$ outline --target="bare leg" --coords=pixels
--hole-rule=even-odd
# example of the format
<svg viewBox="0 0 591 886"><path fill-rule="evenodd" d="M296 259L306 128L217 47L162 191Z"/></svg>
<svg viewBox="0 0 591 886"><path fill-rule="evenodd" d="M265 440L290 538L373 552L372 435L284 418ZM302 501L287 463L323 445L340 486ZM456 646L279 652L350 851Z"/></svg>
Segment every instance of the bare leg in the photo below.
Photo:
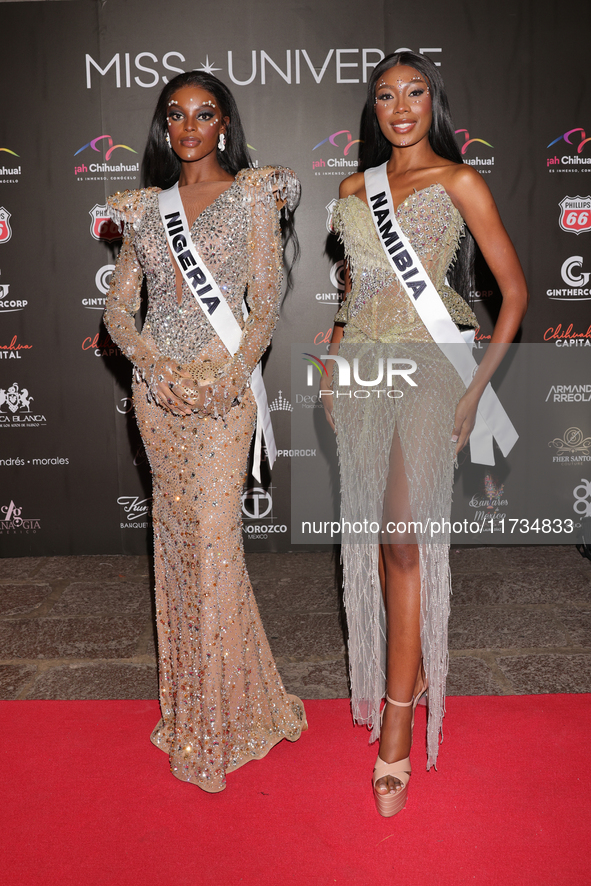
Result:
<svg viewBox="0 0 591 886"><path fill-rule="evenodd" d="M388 641L387 654L387 694L396 701L409 702L422 686L420 623L420 578L419 553L414 534L395 531L388 534L388 543L380 546L379 569L387 616ZM380 758L389 764L404 759L410 754L412 707L402 707L386 704L380 738ZM411 520L407 481L400 442L396 432L392 445L388 480L385 497L384 522L393 521L403 530L400 524ZM401 787L401 782L393 776L387 776L377 782L377 791L387 793Z"/></svg>

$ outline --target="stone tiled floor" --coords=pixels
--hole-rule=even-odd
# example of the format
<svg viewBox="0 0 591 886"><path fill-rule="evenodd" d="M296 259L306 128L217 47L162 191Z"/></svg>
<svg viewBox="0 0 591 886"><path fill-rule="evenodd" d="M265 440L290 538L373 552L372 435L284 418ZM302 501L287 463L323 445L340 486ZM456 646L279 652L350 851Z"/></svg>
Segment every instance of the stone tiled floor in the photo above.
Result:
<svg viewBox="0 0 591 886"><path fill-rule="evenodd" d="M149 558L111 555L0 560L0 697L6 699L157 698L157 686ZM451 550L453 586L448 689L450 695L591 692L591 562L582 558L573 546L551 547L464 548ZM330 553L252 554L246 558L261 613L286 688L306 699L348 696L343 620L334 554Z"/></svg>

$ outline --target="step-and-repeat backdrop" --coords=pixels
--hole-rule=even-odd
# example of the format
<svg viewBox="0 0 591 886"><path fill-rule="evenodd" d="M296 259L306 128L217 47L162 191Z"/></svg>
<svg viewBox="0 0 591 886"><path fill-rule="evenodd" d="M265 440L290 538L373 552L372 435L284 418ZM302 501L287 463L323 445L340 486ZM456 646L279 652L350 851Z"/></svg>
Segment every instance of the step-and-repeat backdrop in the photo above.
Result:
<svg viewBox="0 0 591 886"><path fill-rule="evenodd" d="M327 432L315 388L307 385L305 353L324 354L343 285L343 260L328 223L340 179L356 169L360 116L370 70L388 52L407 47L434 60L445 79L463 158L486 177L523 263L533 299L520 336L524 346L496 381L521 437L514 454L491 469L461 464L455 495L455 516L493 526L518 517L576 521L591 515L591 326L591 255L591 114L584 38L590 23L586 0L536 2L425 0L418 7L394 0L328 0L315 4L270 0L197 3L192 0L81 0L81 2L1 3L0 192L0 543L2 556L145 551L150 537L150 476L130 405L130 367L101 324L105 298L120 243L119 231L106 217L106 196L117 190L140 187L141 156L156 98L166 79L190 68L213 72L234 91L256 164L280 163L294 168L302 181L302 201L296 218L302 253L264 371L279 452L277 464L260 485L250 478L243 499L245 544L252 550L286 550L302 544L311 549L328 538L301 535L302 494L292 517L292 489L307 489L309 517L338 517L338 481L335 475L334 441ZM485 346L499 301L495 280L480 266L475 297L479 320L478 345ZM550 539L541 525L526 532L527 541ZM492 533L477 540L520 541Z"/></svg>

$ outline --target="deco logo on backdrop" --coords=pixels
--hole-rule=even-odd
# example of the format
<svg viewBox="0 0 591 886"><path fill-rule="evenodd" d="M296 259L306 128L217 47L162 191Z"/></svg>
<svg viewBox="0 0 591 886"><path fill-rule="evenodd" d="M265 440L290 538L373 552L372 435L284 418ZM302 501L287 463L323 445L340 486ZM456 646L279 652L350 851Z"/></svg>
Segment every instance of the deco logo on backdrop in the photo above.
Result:
<svg viewBox="0 0 591 886"><path fill-rule="evenodd" d="M28 389L22 387L22 390L16 382L5 389L0 388L0 429L9 428L19 428L42 427L48 423L45 415L32 412L31 407L34 397L30 395Z"/></svg>
<svg viewBox="0 0 591 886"><path fill-rule="evenodd" d="M12 236L12 230L10 224L11 213L4 207L0 207L0 244L8 243Z"/></svg>
<svg viewBox="0 0 591 886"><path fill-rule="evenodd" d="M559 224L561 229L566 232L570 232L577 235L586 232L591 231L591 196L583 197L578 196L576 197L565 197L559 204L561 211L559 217Z"/></svg>
<svg viewBox="0 0 591 886"><path fill-rule="evenodd" d="M18 183L19 179L18 177L22 174L21 165L14 165L14 161L10 160L10 157L5 157L1 155L6 154L12 157L19 158L19 155L10 149L6 148L0 148L0 184L9 184ZM6 164L12 164L7 166Z"/></svg>
<svg viewBox="0 0 591 886"><path fill-rule="evenodd" d="M0 284L0 313L5 313L14 312L22 310L27 306L28 302L27 300L9 298L9 292L10 284Z"/></svg>
<svg viewBox="0 0 591 886"><path fill-rule="evenodd" d="M122 507L126 518L120 524L120 529L145 529L150 526L150 522L149 518L150 514L151 496L140 501L139 496L120 496L117 500L117 504Z"/></svg>
<svg viewBox="0 0 591 886"><path fill-rule="evenodd" d="M552 141L547 145L548 149L562 142L570 148L570 152L558 156L559 147L555 148L555 155L547 158L547 168L550 173L563 172L574 173L591 171L591 155L584 156L584 152L591 153L591 137L587 137L584 129L577 127L566 132ZM576 146L576 151L572 151Z"/></svg>
<svg viewBox="0 0 591 886"><path fill-rule="evenodd" d="M558 437L549 442L547 445L555 450L552 460L554 463L558 463L578 466L586 462L591 462L591 436L587 436L577 427L570 427L564 433L562 437Z"/></svg>
<svg viewBox="0 0 591 886"><path fill-rule="evenodd" d="M91 235L95 240L112 243L122 239L122 228L113 221L109 215L107 205L102 205L96 204L89 212L91 217L90 230Z"/></svg>
<svg viewBox="0 0 591 886"><path fill-rule="evenodd" d="M17 507L11 498L10 504L0 507L0 534L23 534L34 533L41 528L40 519L22 516L23 507Z"/></svg>
<svg viewBox="0 0 591 886"><path fill-rule="evenodd" d="M74 173L77 180L94 181L98 180L105 181L134 181L138 178L140 170L139 160L135 162L125 163L122 157L118 154L118 162L110 162L113 153L117 150L123 150L136 154L135 149L123 144L115 144L111 136L106 134L95 138L75 152L74 157L84 153L85 157L80 159L74 169ZM103 162L93 162L91 155L86 154L88 149L100 154L102 149L105 152Z"/></svg>
<svg viewBox="0 0 591 886"><path fill-rule="evenodd" d="M118 52L102 67L89 53L85 55L86 87L101 86L101 77L106 77L118 88L130 88L136 85L143 88L155 88L169 81L169 74L175 75L191 69L212 74L220 73L222 79L227 75L231 83L239 86L260 85L281 81L289 85L298 85L302 82L319 85L325 80L343 84L367 83L373 69L384 57L384 52L377 48L328 48L316 56L303 49L288 49L284 52L273 50L272 54L262 50L241 48L238 59L230 49L225 56L227 68L221 58L210 62L208 54L198 67L195 58L188 61L179 50L165 52L161 60L151 51L143 51L138 53ZM441 47L420 47L418 53L432 57L435 65L440 66ZM396 51L402 51L408 47L399 47Z"/></svg>
<svg viewBox="0 0 591 886"><path fill-rule="evenodd" d="M571 256L564 261L561 267L561 276L567 288L555 289L547 289L547 296L553 300L572 301L585 301L591 299L591 290L588 286L591 274L582 270L584 257L577 255Z"/></svg>

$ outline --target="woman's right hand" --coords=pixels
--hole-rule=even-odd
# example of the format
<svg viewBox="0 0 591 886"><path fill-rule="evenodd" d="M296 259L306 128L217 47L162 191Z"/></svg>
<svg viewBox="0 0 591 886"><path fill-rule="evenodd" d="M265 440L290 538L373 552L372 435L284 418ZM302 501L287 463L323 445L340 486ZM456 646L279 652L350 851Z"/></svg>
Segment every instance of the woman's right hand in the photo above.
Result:
<svg viewBox="0 0 591 886"><path fill-rule="evenodd" d="M194 382L189 372L172 360L164 358L158 362L153 380L150 386L150 390L156 401L164 409L175 415L190 415L197 404L197 400L194 390ZM184 384L185 380L190 381L188 385Z"/></svg>

